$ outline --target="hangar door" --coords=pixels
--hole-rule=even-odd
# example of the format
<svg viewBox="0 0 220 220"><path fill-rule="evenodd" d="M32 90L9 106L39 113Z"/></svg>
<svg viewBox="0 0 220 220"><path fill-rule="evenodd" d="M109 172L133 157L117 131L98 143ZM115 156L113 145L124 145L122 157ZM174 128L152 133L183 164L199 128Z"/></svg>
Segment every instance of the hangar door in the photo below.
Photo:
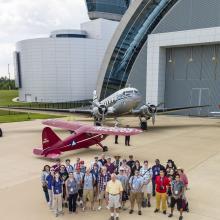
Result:
<svg viewBox="0 0 220 220"><path fill-rule="evenodd" d="M208 116L210 111L219 111L218 107L220 103L220 45L204 45L202 46L188 47L174 48L170 48L166 49L166 62L165 85L164 103L165 107L179 107L197 105L212 105L209 107L199 109L187 110L173 114L183 115L200 116Z"/></svg>

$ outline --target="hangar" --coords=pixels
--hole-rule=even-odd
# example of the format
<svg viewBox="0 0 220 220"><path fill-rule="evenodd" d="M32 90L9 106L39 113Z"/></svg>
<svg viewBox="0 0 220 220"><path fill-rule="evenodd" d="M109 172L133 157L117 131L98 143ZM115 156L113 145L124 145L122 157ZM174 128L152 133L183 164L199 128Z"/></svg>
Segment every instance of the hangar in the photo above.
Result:
<svg viewBox="0 0 220 220"><path fill-rule="evenodd" d="M177 114L183 114L199 116L208 116L209 112L218 110L218 106L220 102L220 19L219 11L220 9L220 1L216 0L209 1L205 0L135 0L130 6L120 22L110 42L101 65L97 85L97 89L100 99L104 98L121 88L131 85L139 89L147 103L157 104L164 103L164 107L176 107L192 105L209 104L213 106L204 109L200 109L187 111Z"/></svg>

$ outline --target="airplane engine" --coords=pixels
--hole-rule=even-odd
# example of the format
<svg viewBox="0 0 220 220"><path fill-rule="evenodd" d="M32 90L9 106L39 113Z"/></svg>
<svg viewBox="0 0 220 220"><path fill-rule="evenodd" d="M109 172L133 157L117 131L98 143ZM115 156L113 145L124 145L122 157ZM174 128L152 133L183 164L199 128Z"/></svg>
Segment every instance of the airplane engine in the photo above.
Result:
<svg viewBox="0 0 220 220"><path fill-rule="evenodd" d="M103 122L104 119L107 114L108 110L108 107L102 104L93 108L93 114L95 121L99 121Z"/></svg>
<svg viewBox="0 0 220 220"><path fill-rule="evenodd" d="M152 118L152 122L154 126L155 122L155 119L157 111L157 106L156 106L152 104L146 104L148 105L144 105L140 108L141 112L141 117L143 117L147 120L151 118ZM145 127L145 123L147 122L143 122L143 125L141 126Z"/></svg>

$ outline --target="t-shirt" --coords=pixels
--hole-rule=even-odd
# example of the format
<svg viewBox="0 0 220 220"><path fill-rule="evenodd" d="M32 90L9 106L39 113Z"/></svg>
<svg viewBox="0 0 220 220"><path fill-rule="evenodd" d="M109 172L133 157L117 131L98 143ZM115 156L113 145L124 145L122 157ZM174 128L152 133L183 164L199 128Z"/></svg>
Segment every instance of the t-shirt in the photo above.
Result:
<svg viewBox="0 0 220 220"><path fill-rule="evenodd" d="M126 190L127 189L128 177L123 175L118 175L117 178L121 183L124 190Z"/></svg>
<svg viewBox="0 0 220 220"><path fill-rule="evenodd" d="M151 179L153 175L153 173L151 168L146 168L142 167L140 170L140 174L143 178L144 180L144 184L148 184Z"/></svg>
<svg viewBox="0 0 220 220"><path fill-rule="evenodd" d="M155 184L156 182L156 192L162 193L166 193L167 189L167 186L169 186L170 182L168 178L166 176L162 177L158 176L156 178Z"/></svg>
<svg viewBox="0 0 220 220"><path fill-rule="evenodd" d="M182 181L178 181L178 182L175 180L173 180L171 184L173 196L178 198L179 197L181 196L184 190L184 183Z"/></svg>
<svg viewBox="0 0 220 220"><path fill-rule="evenodd" d="M87 190L92 189L93 189L93 187L95 180L95 176L94 175L90 173L89 175L85 174L83 178L84 181L83 188Z"/></svg>
<svg viewBox="0 0 220 220"><path fill-rule="evenodd" d="M109 192L107 193L115 195L117 194L121 194L119 193L123 191L123 188L121 182L119 180L115 180L114 183L111 179L107 184L106 188L106 192Z"/></svg>
<svg viewBox="0 0 220 220"><path fill-rule="evenodd" d="M141 192L142 190L142 186L143 188L144 181L143 177L139 176L132 176L129 181L129 183L131 187L131 191L134 192Z"/></svg>

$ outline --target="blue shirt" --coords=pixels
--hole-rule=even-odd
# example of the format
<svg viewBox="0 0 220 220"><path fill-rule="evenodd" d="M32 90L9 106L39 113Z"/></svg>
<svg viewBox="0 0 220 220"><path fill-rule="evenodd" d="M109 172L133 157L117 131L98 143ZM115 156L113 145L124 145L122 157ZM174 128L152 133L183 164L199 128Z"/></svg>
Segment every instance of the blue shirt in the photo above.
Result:
<svg viewBox="0 0 220 220"><path fill-rule="evenodd" d="M52 182L53 192L55 194L61 194L62 193L63 181L59 179L57 182L54 178L53 184Z"/></svg>
<svg viewBox="0 0 220 220"><path fill-rule="evenodd" d="M142 188L144 181L143 177L139 176L132 176L129 181L129 182L131 186L131 191L134 192L142 192Z"/></svg>
<svg viewBox="0 0 220 220"><path fill-rule="evenodd" d="M53 177L50 173L46 178L47 185L49 190L52 190Z"/></svg>
<svg viewBox="0 0 220 220"><path fill-rule="evenodd" d="M154 165L152 168L153 175L153 179L156 179L156 175L157 177L160 173L160 170L164 170L165 171L164 165L163 167L160 163L159 165Z"/></svg>
<svg viewBox="0 0 220 220"><path fill-rule="evenodd" d="M95 180L95 176L94 175L90 173L89 175L85 174L84 178L83 176L84 182L84 189L89 190L89 189L93 189L93 187Z"/></svg>

